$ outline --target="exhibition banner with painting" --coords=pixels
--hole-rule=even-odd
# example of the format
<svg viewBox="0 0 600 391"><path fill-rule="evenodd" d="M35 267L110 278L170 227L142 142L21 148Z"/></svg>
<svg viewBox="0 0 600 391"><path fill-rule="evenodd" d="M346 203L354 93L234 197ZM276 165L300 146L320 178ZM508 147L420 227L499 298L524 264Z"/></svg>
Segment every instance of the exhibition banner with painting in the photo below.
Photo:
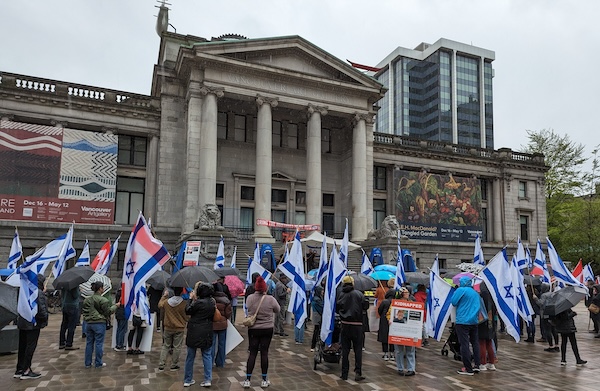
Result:
<svg viewBox="0 0 600 391"><path fill-rule="evenodd" d="M481 181L473 177L460 177L449 174L445 175L402 170L394 170L394 208L401 235L414 239L450 241L474 241L477 234L482 234L483 226Z"/></svg>
<svg viewBox="0 0 600 391"><path fill-rule="evenodd" d="M398 300L394 299L391 304L390 321L388 341L389 344L421 347L423 332L423 327L425 304L421 302Z"/></svg>
<svg viewBox="0 0 600 391"><path fill-rule="evenodd" d="M112 224L114 220L118 142L117 135L49 126L22 123L6 120L0 120L0 219L15 220Z"/></svg>

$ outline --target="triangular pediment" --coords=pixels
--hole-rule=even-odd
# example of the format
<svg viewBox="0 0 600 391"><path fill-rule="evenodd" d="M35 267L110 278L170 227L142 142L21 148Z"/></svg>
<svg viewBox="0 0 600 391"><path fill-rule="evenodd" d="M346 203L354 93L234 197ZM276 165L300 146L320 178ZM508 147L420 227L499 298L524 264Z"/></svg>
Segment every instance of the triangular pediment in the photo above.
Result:
<svg viewBox="0 0 600 391"><path fill-rule="evenodd" d="M230 58L235 60L286 71L358 85L377 88L379 84L376 80L355 69L346 62L335 57L297 35L289 37L283 37L256 39L246 39L204 42L194 45L197 52Z"/></svg>
<svg viewBox="0 0 600 391"><path fill-rule="evenodd" d="M279 180L281 180L295 182L297 179L290 176L279 171L274 171L272 174L272 179Z"/></svg>

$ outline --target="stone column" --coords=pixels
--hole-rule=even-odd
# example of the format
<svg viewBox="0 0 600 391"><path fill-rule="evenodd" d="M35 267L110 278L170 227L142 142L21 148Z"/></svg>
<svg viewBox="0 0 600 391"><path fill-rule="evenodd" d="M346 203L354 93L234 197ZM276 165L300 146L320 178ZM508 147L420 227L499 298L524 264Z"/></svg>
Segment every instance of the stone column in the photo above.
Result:
<svg viewBox="0 0 600 391"><path fill-rule="evenodd" d="M307 140L306 149L307 153L306 196L306 224L322 225L322 191L321 150L321 117L327 114L327 107L320 107L310 104L308 106Z"/></svg>
<svg viewBox="0 0 600 391"><path fill-rule="evenodd" d="M367 204L367 232L371 231L374 227L373 214L373 143L373 136L374 114L370 113L366 123L366 188L367 192L366 196Z"/></svg>
<svg viewBox="0 0 600 391"><path fill-rule="evenodd" d="M147 218L152 217L153 223L158 223L157 214L157 185L159 166L159 138L155 135L150 135L148 139L148 146L146 162L145 200L144 203L144 213Z"/></svg>
<svg viewBox="0 0 600 391"><path fill-rule="evenodd" d="M215 204L216 181L217 165L217 120L218 114L217 109L217 98L223 97L224 93L223 88L218 88L203 86L199 91L204 97L202 105L201 126L200 134L199 157L198 196L198 211L195 213L198 218L198 212L205 204Z"/></svg>
<svg viewBox="0 0 600 391"><path fill-rule="evenodd" d="M201 121L202 115L202 95L200 92L201 85L197 82L190 82L186 98L187 102L187 126L185 170L186 184L185 206L183 216L183 232L191 232L194 228L194 224L198 216L198 202L199 176L200 156L199 152L200 146Z"/></svg>
<svg viewBox="0 0 600 391"><path fill-rule="evenodd" d="M503 242L502 223L502 215L501 208L502 202L501 202L503 179L501 178L495 178L493 182L493 234L493 238L494 242Z"/></svg>
<svg viewBox="0 0 600 391"><path fill-rule="evenodd" d="M258 95L256 101L258 107L257 122L256 161L255 200L255 219L263 219L270 220L271 216L272 165L272 107L275 107L279 104L277 98L269 98ZM262 243L266 242L272 242L273 240L269 227L263 226L257 226L255 221L254 234L255 238Z"/></svg>
<svg viewBox="0 0 600 391"><path fill-rule="evenodd" d="M368 114L356 113L354 119L353 139L352 150L352 241L362 241L367 239L367 218L366 214L367 208L367 190L366 169L367 153L366 130L366 122L372 117Z"/></svg>

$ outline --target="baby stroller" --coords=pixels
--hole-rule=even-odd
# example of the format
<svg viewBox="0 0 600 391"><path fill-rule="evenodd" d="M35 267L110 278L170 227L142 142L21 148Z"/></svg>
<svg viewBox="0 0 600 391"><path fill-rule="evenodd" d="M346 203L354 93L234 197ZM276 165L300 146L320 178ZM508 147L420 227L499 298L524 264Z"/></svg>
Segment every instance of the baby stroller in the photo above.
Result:
<svg viewBox="0 0 600 391"><path fill-rule="evenodd" d="M334 322L334 329L332 335L332 343L330 346L326 346L324 342L319 339L317 343L314 358L314 365L313 369L316 370L317 368L317 364L324 362L329 363L333 363L338 364L340 360L341 356L341 345L340 341L341 323L339 316L336 316Z"/></svg>
<svg viewBox="0 0 600 391"><path fill-rule="evenodd" d="M449 350L452 351L454 359L458 361L462 360L460 353L460 345L456 331L453 324L450 328L450 334L448 338L443 346L440 353L444 356L448 356Z"/></svg>

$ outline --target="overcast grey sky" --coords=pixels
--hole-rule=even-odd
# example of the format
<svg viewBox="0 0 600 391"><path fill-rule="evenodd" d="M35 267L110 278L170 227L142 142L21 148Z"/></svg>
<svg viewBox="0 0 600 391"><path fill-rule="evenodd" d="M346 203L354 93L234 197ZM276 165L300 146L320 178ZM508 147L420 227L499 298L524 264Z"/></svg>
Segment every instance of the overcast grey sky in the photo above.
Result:
<svg viewBox="0 0 600 391"><path fill-rule="evenodd" d="M595 113L599 110L600 78L598 74L600 35L598 24L600 0L379 0L371 2L352 0L224 0L212 1L190 0L171 0L170 23L181 33L209 38L228 33L236 33L252 38L292 35L299 35L339 58L374 66L398 46L413 48L422 42L433 43L442 37L495 51L494 106L495 148L506 147L518 150L527 142L526 130L554 129L560 134L569 134L572 140L585 145L587 157L600 141L600 131ZM2 15L0 23L0 71L10 72L145 94L150 92L152 71L158 55L159 38L155 32L156 10L154 0L0 0Z"/></svg>

